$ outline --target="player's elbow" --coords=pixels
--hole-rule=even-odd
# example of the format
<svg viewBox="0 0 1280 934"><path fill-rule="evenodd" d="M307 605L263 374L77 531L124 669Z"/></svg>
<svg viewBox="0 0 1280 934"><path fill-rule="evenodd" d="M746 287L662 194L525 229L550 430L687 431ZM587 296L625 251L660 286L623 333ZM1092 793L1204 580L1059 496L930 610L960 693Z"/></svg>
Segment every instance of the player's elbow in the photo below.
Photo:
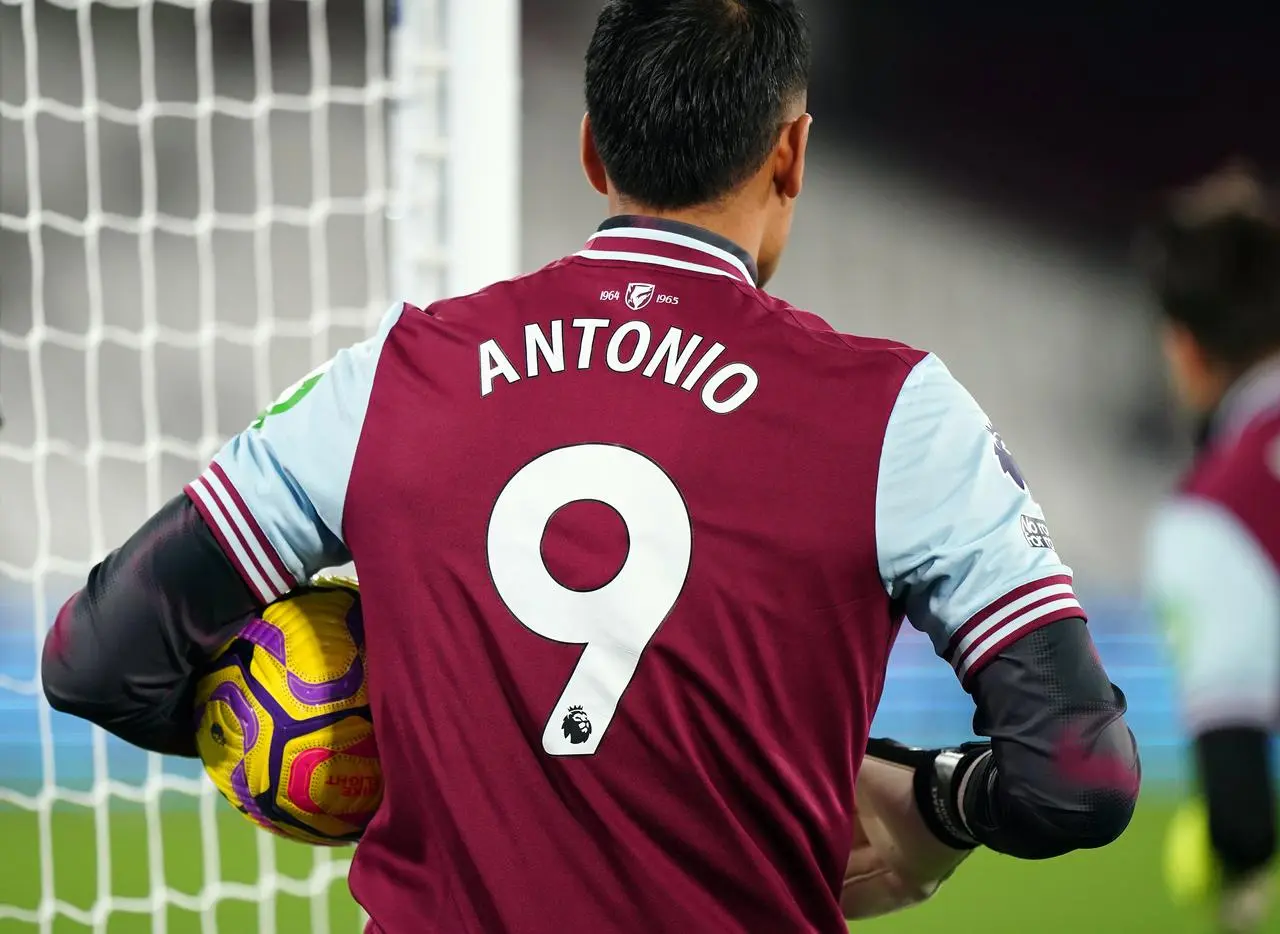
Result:
<svg viewBox="0 0 1280 934"><path fill-rule="evenodd" d="M1120 838L1130 825L1137 803L1136 788L1134 793L1120 792L1098 792L1099 798L1089 810L1089 824L1079 836L1076 849L1092 849L1107 846Z"/></svg>
<svg viewBox="0 0 1280 934"><path fill-rule="evenodd" d="M140 679L130 667L130 646L124 642L103 643L98 631L111 619L94 608L95 601L84 590L66 601L42 646L41 671L42 690L52 709L90 722L147 751L189 756L194 752L189 730L182 727L190 718L175 718L168 698L172 693L165 679L153 676Z"/></svg>
<svg viewBox="0 0 1280 934"><path fill-rule="evenodd" d="M1117 840L1130 824L1136 805L1140 783L1140 773L1135 746L1132 757L1111 757L1109 768L1093 768L1083 771L1065 766L1061 760L1047 787L1013 782L1006 785L1005 806L1013 823L1023 828L1017 836L1027 843L1026 852L1012 854L1032 859L1051 858L1077 850L1101 848Z"/></svg>
<svg viewBox="0 0 1280 934"><path fill-rule="evenodd" d="M1023 841L1027 852L1011 854L1034 859L1056 857L1073 851L1105 847L1120 837L1130 824L1136 806L1141 772L1136 743L1122 720L1117 718L1090 744L1062 741L1045 770L1036 770L1034 781L1030 774L1003 776L1004 806L1020 832L1014 835Z"/></svg>
<svg viewBox="0 0 1280 934"><path fill-rule="evenodd" d="M93 721L95 711L100 709L100 700L108 691L107 677L111 674L101 665L95 664L94 654L84 651L75 632L82 627L82 617L88 610L82 591L71 597L62 607L43 644L41 663L41 678L43 691L49 704L54 710Z"/></svg>
<svg viewBox="0 0 1280 934"><path fill-rule="evenodd" d="M42 689L49 704L54 710L83 719L114 732L120 724L127 724L144 709L144 700L131 689L129 675L131 660L137 649L126 639L111 636L112 631L128 632L127 627L111 625L120 614L100 608L89 587L76 593L61 608L43 644L41 662Z"/></svg>
<svg viewBox="0 0 1280 934"><path fill-rule="evenodd" d="M1027 829L1026 837L1035 841L1026 858L1053 858L1078 850L1102 848L1117 840L1129 826L1136 804L1136 797L1117 790L1090 790L1081 794L1071 807L1024 801L1013 808L1022 811L1020 823Z"/></svg>

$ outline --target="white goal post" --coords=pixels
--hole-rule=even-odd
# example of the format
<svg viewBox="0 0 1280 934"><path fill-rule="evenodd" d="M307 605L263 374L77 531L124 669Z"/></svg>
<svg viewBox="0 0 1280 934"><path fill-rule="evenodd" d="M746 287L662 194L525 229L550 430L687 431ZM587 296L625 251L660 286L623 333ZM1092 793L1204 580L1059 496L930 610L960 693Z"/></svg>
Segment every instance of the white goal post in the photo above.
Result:
<svg viewBox="0 0 1280 934"><path fill-rule="evenodd" d="M300 375L368 332L393 299L420 304L480 287L518 272L519 0L360 0L0 0L0 397L6 423L0 431L0 847L0 931L315 932L358 930L356 913L333 908L350 853L320 849L302 853L240 823L195 766L141 755L48 709L39 686L40 644L59 605L97 560L200 471L221 442Z"/></svg>

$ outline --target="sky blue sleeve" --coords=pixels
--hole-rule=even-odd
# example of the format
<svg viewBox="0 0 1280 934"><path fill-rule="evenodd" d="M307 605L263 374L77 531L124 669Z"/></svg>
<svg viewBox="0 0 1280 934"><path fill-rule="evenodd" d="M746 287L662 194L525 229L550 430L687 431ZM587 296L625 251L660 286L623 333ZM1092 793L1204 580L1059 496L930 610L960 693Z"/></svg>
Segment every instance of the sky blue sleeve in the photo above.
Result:
<svg viewBox="0 0 1280 934"><path fill-rule="evenodd" d="M204 472L185 490L252 591L265 603L273 601L322 570L351 560L342 538L343 515L349 478L369 401L377 365L388 333L402 314L401 304L390 309L373 337L344 350L286 390L252 425L227 443Z"/></svg>
<svg viewBox="0 0 1280 934"><path fill-rule="evenodd" d="M1280 717L1280 582L1274 565L1256 540L1228 509L1205 499L1181 498L1166 504L1151 528L1147 559L1147 595L1164 627L1176 665L1185 720L1193 736L1220 727L1251 726L1272 730Z"/></svg>
<svg viewBox="0 0 1280 934"><path fill-rule="evenodd" d="M1085 615L1074 594L1071 571L1055 552L1045 519L1013 457L981 408L938 359L930 354L918 363L905 381L888 422L881 459L876 508L876 532L881 578L890 596L903 605L912 624L930 637L936 652L950 662L964 683L1011 642L1054 620Z"/></svg>

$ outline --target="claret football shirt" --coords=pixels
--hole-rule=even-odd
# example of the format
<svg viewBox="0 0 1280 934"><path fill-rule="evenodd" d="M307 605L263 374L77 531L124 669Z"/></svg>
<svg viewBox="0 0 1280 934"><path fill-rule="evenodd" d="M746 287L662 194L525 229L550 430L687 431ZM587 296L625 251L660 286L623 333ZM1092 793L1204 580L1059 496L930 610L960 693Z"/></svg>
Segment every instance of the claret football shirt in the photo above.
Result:
<svg viewBox="0 0 1280 934"><path fill-rule="evenodd" d="M627 216L607 221L580 251L530 275L424 308L397 303L374 334L301 381L223 450L187 491L252 590L269 602L323 568L355 560L361 581L373 718L386 778L384 803L357 849L350 885L378 932L845 932L837 897L851 843L855 780L897 629L905 614L966 682L1006 645L1046 623L1083 614L1026 480L982 410L935 356L895 342L846 335L758 289L750 255L697 227Z"/></svg>

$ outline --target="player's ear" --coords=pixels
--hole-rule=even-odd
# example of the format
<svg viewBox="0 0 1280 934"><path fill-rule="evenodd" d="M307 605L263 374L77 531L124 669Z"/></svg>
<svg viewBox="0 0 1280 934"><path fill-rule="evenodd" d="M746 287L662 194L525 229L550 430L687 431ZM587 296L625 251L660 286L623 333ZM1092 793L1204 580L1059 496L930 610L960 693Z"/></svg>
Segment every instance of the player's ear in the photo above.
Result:
<svg viewBox="0 0 1280 934"><path fill-rule="evenodd" d="M581 123L580 140L580 155L583 168L588 181L594 190L603 195L608 196L608 182L606 170L600 157L596 146L590 120L590 115L585 114Z"/></svg>
<svg viewBox="0 0 1280 934"><path fill-rule="evenodd" d="M805 113L783 127L776 153L775 172L775 185L778 192L782 197L794 200L802 193L806 163L808 143L812 122L812 115Z"/></svg>
<svg viewBox="0 0 1280 934"><path fill-rule="evenodd" d="M1173 387L1184 406L1197 413L1208 412L1216 406L1227 383L1203 348L1188 329L1179 324L1170 322L1164 325L1162 337L1162 347Z"/></svg>

